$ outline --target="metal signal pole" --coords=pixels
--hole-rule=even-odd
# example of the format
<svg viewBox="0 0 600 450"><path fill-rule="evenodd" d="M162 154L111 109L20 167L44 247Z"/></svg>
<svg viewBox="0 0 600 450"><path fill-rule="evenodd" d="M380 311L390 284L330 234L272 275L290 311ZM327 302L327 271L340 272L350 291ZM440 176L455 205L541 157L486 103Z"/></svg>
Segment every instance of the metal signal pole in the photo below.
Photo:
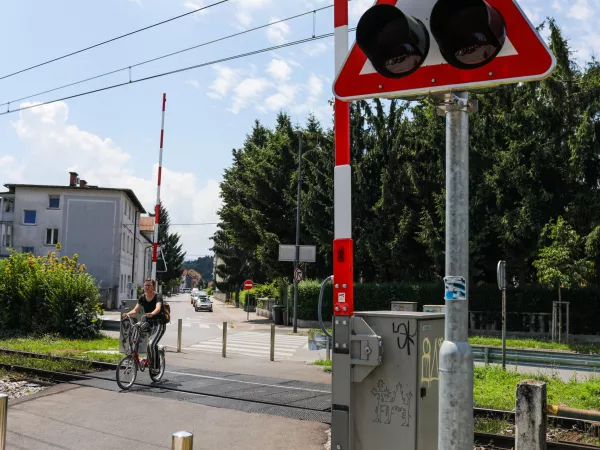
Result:
<svg viewBox="0 0 600 450"><path fill-rule="evenodd" d="M449 295L447 286L446 302L445 339L439 352L439 421L438 450L461 450L472 449L474 440L473 411L473 356L468 340L468 291L469 269L469 145L468 92L451 93L446 112L446 223L445 236L446 242L445 267L446 279L461 277L464 291L460 296Z"/></svg>

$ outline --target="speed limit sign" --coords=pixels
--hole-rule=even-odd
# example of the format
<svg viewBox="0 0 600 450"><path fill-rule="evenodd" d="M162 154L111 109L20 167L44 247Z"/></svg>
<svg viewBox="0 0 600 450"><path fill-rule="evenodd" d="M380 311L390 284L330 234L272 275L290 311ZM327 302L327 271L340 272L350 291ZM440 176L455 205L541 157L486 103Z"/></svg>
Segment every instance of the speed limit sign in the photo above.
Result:
<svg viewBox="0 0 600 450"><path fill-rule="evenodd" d="M300 268L296 268L294 274L294 280L298 283L302 281L303 279L303 274L301 269Z"/></svg>

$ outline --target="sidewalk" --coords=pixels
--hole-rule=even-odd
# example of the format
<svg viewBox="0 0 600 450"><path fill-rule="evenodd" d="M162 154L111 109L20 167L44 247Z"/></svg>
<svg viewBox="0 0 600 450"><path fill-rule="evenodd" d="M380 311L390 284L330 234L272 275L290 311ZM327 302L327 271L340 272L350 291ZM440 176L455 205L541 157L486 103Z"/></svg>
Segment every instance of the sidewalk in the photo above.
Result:
<svg viewBox="0 0 600 450"><path fill-rule="evenodd" d="M124 448L132 450L161 449L171 449L171 434L178 431L188 431L194 434L194 450L214 448L271 450L288 448L293 449L322 450L327 440L328 425L319 423L219 408L147 395L138 395L132 392L114 392L100 389L64 384L47 389L42 395L10 402L8 412L7 449L30 450L111 450Z"/></svg>

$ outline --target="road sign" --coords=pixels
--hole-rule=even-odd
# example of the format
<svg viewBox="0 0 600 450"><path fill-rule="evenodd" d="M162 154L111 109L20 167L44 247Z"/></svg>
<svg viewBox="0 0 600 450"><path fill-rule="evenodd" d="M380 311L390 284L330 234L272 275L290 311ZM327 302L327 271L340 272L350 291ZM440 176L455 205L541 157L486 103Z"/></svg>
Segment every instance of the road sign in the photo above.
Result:
<svg viewBox="0 0 600 450"><path fill-rule="evenodd" d="M251 290L253 288L253 284L252 280L246 280L244 283L244 289L247 290Z"/></svg>
<svg viewBox="0 0 600 450"><path fill-rule="evenodd" d="M443 56L439 46L431 33L430 21L432 11L438 0L377 0L376 5L394 5L406 15L418 19L425 26L431 37L427 37L429 47L422 65L416 70L398 78L387 77L379 74L358 45L354 44L334 83L334 94L338 99L346 101L379 97L387 98L398 97L408 98L433 93L469 90L505 84L537 80L550 76L556 64L556 60L516 2L512 0L486 0L487 4L497 10L504 19L507 35L501 50L495 58L483 66L473 69L462 69L449 64Z"/></svg>
<svg viewBox="0 0 600 450"><path fill-rule="evenodd" d="M300 268L296 268L294 272L294 280L298 283L302 281L303 279L303 274L301 269Z"/></svg>
<svg viewBox="0 0 600 450"><path fill-rule="evenodd" d="M300 249L299 262L315 262L316 258L316 247L311 245L300 245L299 248ZM296 256L296 245L279 245L279 261L294 261Z"/></svg>
<svg viewBox="0 0 600 450"><path fill-rule="evenodd" d="M502 290L506 289L506 261L499 261L497 267L497 280L499 289Z"/></svg>

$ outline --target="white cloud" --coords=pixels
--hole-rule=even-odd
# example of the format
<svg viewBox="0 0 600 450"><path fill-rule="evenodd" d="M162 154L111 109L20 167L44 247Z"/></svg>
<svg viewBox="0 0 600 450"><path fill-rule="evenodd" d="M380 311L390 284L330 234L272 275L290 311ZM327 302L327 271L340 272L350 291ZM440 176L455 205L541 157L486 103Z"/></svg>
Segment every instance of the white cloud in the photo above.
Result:
<svg viewBox="0 0 600 450"><path fill-rule="evenodd" d="M195 10L206 7L205 0L197 0L191 1L189 0L185 2L183 6L188 9L193 10ZM194 17L197 17L199 15L203 15L207 13L209 9L203 9L194 14Z"/></svg>
<svg viewBox="0 0 600 450"><path fill-rule="evenodd" d="M286 61L279 59L272 59L266 71L277 80L284 81L290 78L292 71L291 67L287 63Z"/></svg>
<svg viewBox="0 0 600 450"><path fill-rule="evenodd" d="M295 104L297 95L301 90L301 86L285 83L277 86L277 93L270 96L265 100L266 109L271 110L278 111L290 107Z"/></svg>
<svg viewBox="0 0 600 450"><path fill-rule="evenodd" d="M234 92L233 104L229 110L235 114L236 114L257 100L260 95L270 86L270 82L263 78L258 78L250 77L252 78L247 78L242 81L235 87Z"/></svg>
<svg viewBox="0 0 600 450"><path fill-rule="evenodd" d="M594 10L590 6L588 0L578 0L569 8L568 15L569 17L574 18L578 20L585 21L591 20L594 14Z"/></svg>
<svg viewBox="0 0 600 450"><path fill-rule="evenodd" d="M27 149L19 155L18 161L10 156L0 157L0 172L4 177L5 182L15 182L66 185L68 169L75 169L89 184L107 187L132 189L147 210L151 210L155 201L158 164L154 164L153 173L144 176L134 171L131 155L109 138L104 138L79 128L68 121L68 106L64 101L21 111L18 120L11 122L17 136ZM161 198L168 209L173 223L217 222L216 211L221 204L218 181L210 178L201 188L195 173L171 171L166 163L163 168ZM173 227L173 231L180 232L185 251L195 254L207 254L212 243L209 239L215 231L215 225L194 227ZM25 103L20 106L30 105Z"/></svg>
<svg viewBox="0 0 600 450"><path fill-rule="evenodd" d="M267 28L266 31L269 41L277 45L279 45L287 42L287 37L290 33L290 29L289 25L285 22L280 22L272 25ZM271 19L271 23L276 22L281 19L275 18Z"/></svg>
<svg viewBox="0 0 600 450"><path fill-rule="evenodd" d="M349 3L349 15L350 19L354 20L358 20L367 9L374 5L374 0L354 0Z"/></svg>
<svg viewBox="0 0 600 450"><path fill-rule="evenodd" d="M185 83L191 86L196 89L200 89L200 83L196 80L192 80L194 79L185 81Z"/></svg>
<svg viewBox="0 0 600 450"><path fill-rule="evenodd" d="M306 47L303 48L303 50L307 55L311 56L315 56L319 55L323 53L328 49L328 45L323 42L316 42L310 46Z"/></svg>
<svg viewBox="0 0 600 450"><path fill-rule="evenodd" d="M223 65L217 65L213 67L217 73L217 77L210 86L211 91L213 91L206 94L213 98L221 99L228 94L235 84L236 85L239 78L238 72L235 70Z"/></svg>
<svg viewBox="0 0 600 450"><path fill-rule="evenodd" d="M270 5L273 0L235 0L233 1L236 12L235 14L238 25L244 28L248 26L253 22L252 13L262 9Z"/></svg>

